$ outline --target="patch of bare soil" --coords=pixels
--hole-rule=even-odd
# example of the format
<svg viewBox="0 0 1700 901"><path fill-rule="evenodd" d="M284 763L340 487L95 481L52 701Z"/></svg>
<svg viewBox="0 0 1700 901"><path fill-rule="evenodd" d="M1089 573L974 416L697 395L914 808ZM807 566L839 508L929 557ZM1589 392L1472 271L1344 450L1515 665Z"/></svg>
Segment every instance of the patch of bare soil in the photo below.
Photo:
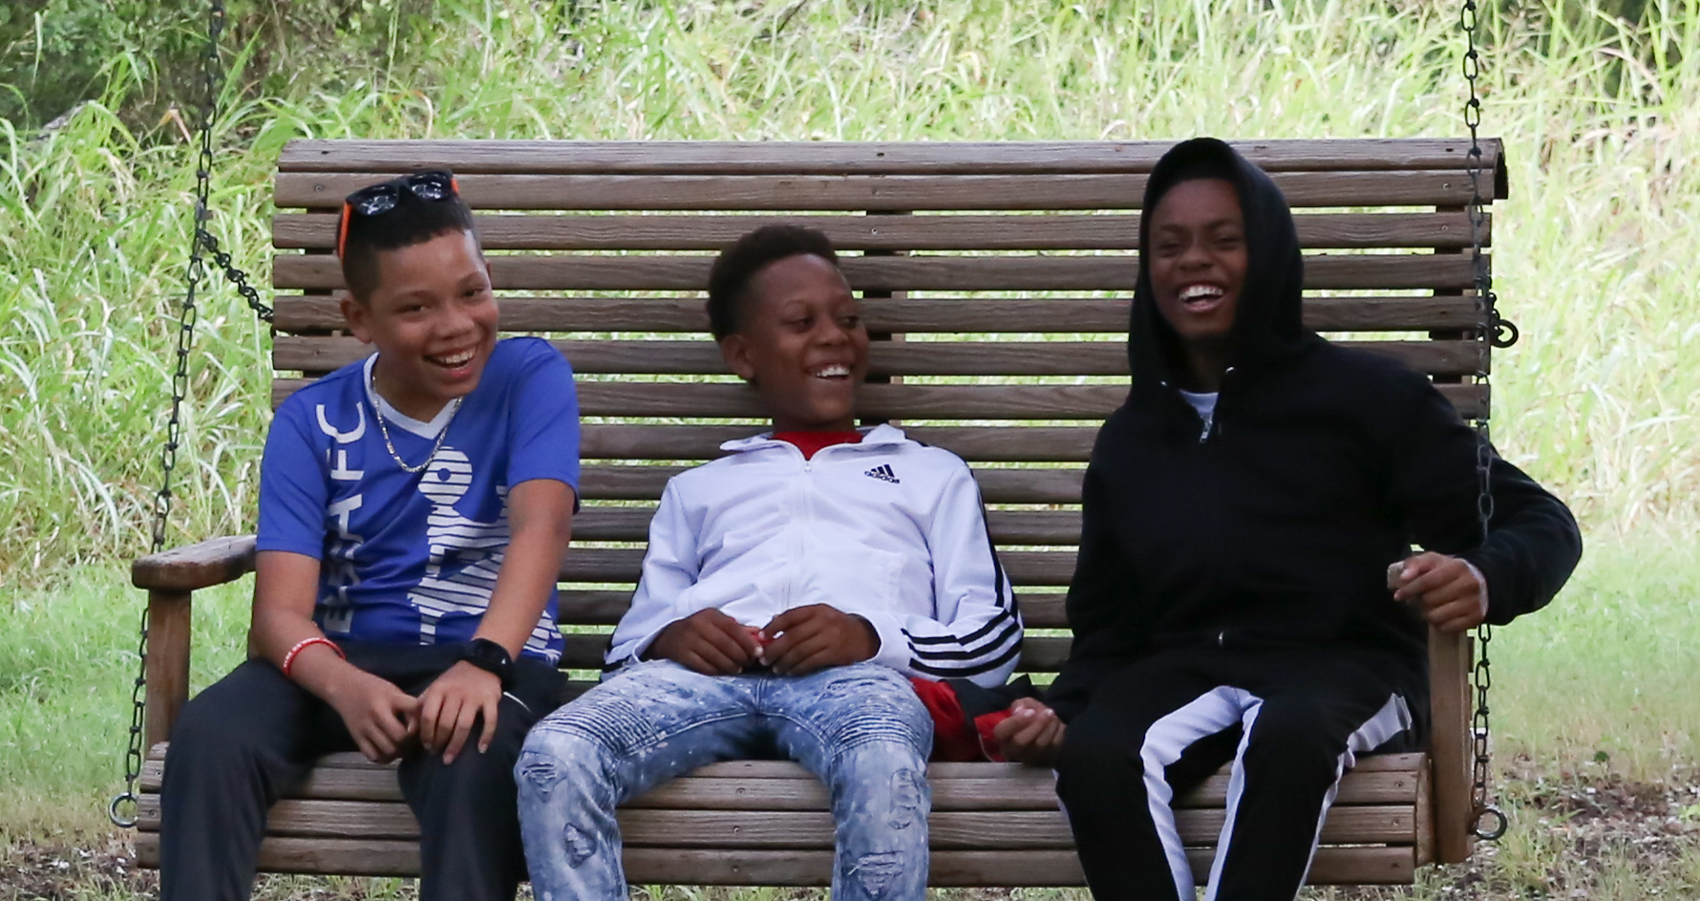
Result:
<svg viewBox="0 0 1700 901"><path fill-rule="evenodd" d="M1547 888L1578 890L1576 875L1586 870L1575 866L1576 861L1614 859L1630 869L1653 877L1674 874L1700 858L1700 767L1681 765L1651 782L1633 782L1611 773L1564 772L1550 773L1526 772L1507 782L1509 794L1519 808L1520 827L1545 833L1557 853L1551 869L1555 877ZM1700 890L1700 886L1672 886L1672 888Z"/></svg>
<svg viewBox="0 0 1700 901"><path fill-rule="evenodd" d="M0 901L56 901L101 896L147 898L157 894L157 874L136 868L128 837L114 834L91 842L11 837L0 840Z"/></svg>

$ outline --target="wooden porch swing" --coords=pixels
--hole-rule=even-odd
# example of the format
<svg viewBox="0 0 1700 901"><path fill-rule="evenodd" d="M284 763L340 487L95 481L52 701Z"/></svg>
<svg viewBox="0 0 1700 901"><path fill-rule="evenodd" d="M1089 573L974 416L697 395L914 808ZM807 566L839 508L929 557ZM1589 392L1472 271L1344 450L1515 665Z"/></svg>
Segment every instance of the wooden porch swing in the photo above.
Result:
<svg viewBox="0 0 1700 901"><path fill-rule="evenodd" d="M817 143L297 140L283 150L276 173L274 369L272 403L366 352L343 328L332 292L343 286L332 248L340 198L364 184L423 168L453 168L490 254L504 331L549 334L578 371L583 427L582 509L561 579L560 625L570 633L563 665L587 688L639 572L648 521L667 477L761 427L753 394L729 376L707 334L700 294L712 253L756 225L780 220L822 228L836 243L875 340L863 411L963 456L976 470L1005 568L1017 586L1029 629L1020 670L1054 674L1070 647L1062 601L1079 538L1081 477L1098 425L1126 395L1125 329L1136 270L1138 208L1149 171L1171 142ZM1466 419L1487 422L1489 355L1499 329L1486 268L1491 202L1507 195L1500 142L1473 137L1462 139L1240 141L1235 146L1274 177L1292 203L1306 257L1306 321L1318 331L1377 336L1351 342L1429 373ZM1316 884L1410 884L1418 866L1468 859L1479 822L1499 815L1486 805L1485 706L1471 696L1471 640L1430 634L1433 738L1429 752L1365 757L1343 783L1309 878ZM631 883L820 886L830 883L833 830L823 787L787 761L716 763L637 799L620 814ZM933 886L1077 886L1084 882L1048 772L1003 764L933 764ZM260 867L273 872L411 876L418 872L417 826L398 789L393 768L332 754L272 809ZM160 771L171 724L188 695L191 594L252 571L253 538L218 538L136 560L132 581L147 591L145 697L133 737L139 780L134 800L139 861L158 865ZM1177 802L1180 829L1205 873L1224 816L1225 772Z"/></svg>

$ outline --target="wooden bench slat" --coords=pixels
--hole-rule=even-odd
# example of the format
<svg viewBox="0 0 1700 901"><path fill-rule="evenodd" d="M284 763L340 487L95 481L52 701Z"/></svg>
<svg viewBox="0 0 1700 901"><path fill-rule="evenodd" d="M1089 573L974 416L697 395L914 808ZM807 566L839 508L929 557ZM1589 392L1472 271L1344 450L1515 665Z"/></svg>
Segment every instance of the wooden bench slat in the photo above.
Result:
<svg viewBox="0 0 1700 901"><path fill-rule="evenodd" d="M586 589L564 588L559 593L559 609L558 622L563 628L575 626L614 626L629 607L631 590ZM1017 592L1024 623L1028 629L1066 629L1068 625L1064 605L1065 594L1059 593L1036 593L1025 588Z"/></svg>
<svg viewBox="0 0 1700 901"><path fill-rule="evenodd" d="M1080 514L1075 511L1040 510L993 510L987 512L988 531L998 546L1043 544L1056 545L1073 545L1079 540ZM654 509L649 507L613 507L587 506L573 517L572 532L575 541L620 541L643 542L647 540L648 525Z"/></svg>
<svg viewBox="0 0 1700 901"><path fill-rule="evenodd" d="M870 332L934 333L1039 333L1052 332L1124 334L1128 323L1130 298L941 298L863 299L861 307ZM502 330L517 332L707 332L708 323L702 298L504 297L498 299ZM1412 297L1314 296L1305 299L1305 323L1318 331L1420 331L1466 329L1478 322L1475 301L1467 296ZM281 295L274 298L277 328L284 332L320 332L346 329L337 301L325 296Z"/></svg>
<svg viewBox="0 0 1700 901"><path fill-rule="evenodd" d="M1004 385L873 385L865 385L861 393L861 415L872 421L937 420L1103 420L1120 405L1128 390L1123 385L1072 385L1050 386ZM670 382L630 383L582 381L576 386L582 416L760 419L763 411L753 392L744 385ZM1444 384L1436 387L1455 405L1464 419L1485 415L1489 398L1487 387L1467 384ZM280 378L273 381L272 400L274 407L312 380Z"/></svg>
<svg viewBox="0 0 1700 901"><path fill-rule="evenodd" d="M869 355L870 376L1125 376L1130 373L1125 341L1005 342L963 341L872 342ZM576 373L588 374L732 375L717 345L710 341L606 340L556 340L551 343L570 360ZM1423 341L1343 341L1341 345L1396 359L1418 372L1435 376L1471 375L1485 364L1485 345L1473 340L1427 340ZM372 346L352 337L296 337L281 335L274 338L273 365L278 370L329 371L371 355Z"/></svg>
<svg viewBox="0 0 1700 901"><path fill-rule="evenodd" d="M722 809L761 809L762 797L777 803L786 797L808 809L827 809L824 787L814 801L804 801L800 785L819 786L818 779L793 761L730 761L711 764L653 790L629 806L671 806ZM1013 764L931 762L927 774L934 791L934 807L938 810L987 809L987 797L997 796L1012 809L1055 809L1054 776L1050 771ZM319 760L306 782L287 794L290 798L401 801L395 764L373 764L355 752L327 755ZM1427 766L1427 755L1420 753L1362 755L1356 768L1342 779L1336 803L1342 806L1408 804L1417 798L1418 784ZM1230 775L1226 765L1197 788L1176 798L1177 808L1223 807ZM143 792L157 794L162 784L164 744L152 748L144 761L139 783ZM991 795L979 794L979 787L1001 786Z"/></svg>
<svg viewBox="0 0 1700 901"><path fill-rule="evenodd" d="M876 176L834 175L731 176L652 175L512 175L461 175L461 194L472 208L488 210L609 211L716 211L853 212L1134 210L1141 204L1147 177L1127 174ZM1298 172L1271 174L1293 208L1465 207L1474 195L1462 169L1445 171ZM302 175L281 172L276 179L273 202L280 209L337 210L345 195L391 175L387 173ZM1483 194L1498 187L1493 171L1482 173Z"/></svg>
<svg viewBox="0 0 1700 901"><path fill-rule="evenodd" d="M733 854L712 850L631 848L625 854L626 873L634 884L656 883L673 884L828 886L833 868L833 853L825 851L743 851ZM1085 885L1074 851L938 851L931 854L929 884L938 887L967 886L1045 887ZM1324 847L1317 851L1308 880L1311 885L1342 885L1411 884L1414 875L1413 856L1410 847ZM1209 849L1189 849L1188 855L1195 877L1201 884L1207 879L1213 857Z"/></svg>
<svg viewBox="0 0 1700 901"><path fill-rule="evenodd" d="M713 850L630 848L624 854L625 871L632 884L826 886L834 870L831 851L745 851L732 855ZM360 876L417 876L420 856L416 842L269 838L263 843L258 865L266 872L309 874L333 873ZM968 886L1050 887L1084 885L1084 878L1073 851L941 851L931 854L929 884L937 887ZM1308 878L1311 885L1411 884L1414 876L1414 857L1409 847L1324 847L1318 849ZM139 865L158 867L159 841L157 833L139 833L134 840ZM1188 856L1197 880L1207 879L1212 857L1209 849L1189 849Z"/></svg>
<svg viewBox="0 0 1700 901"><path fill-rule="evenodd" d="M983 468L974 471L984 502L995 504L1079 504L1083 468L1029 469L1001 469ZM586 500L658 501L668 479L690 467L684 466L616 466L595 465L581 467L580 495Z"/></svg>
<svg viewBox="0 0 1700 901"><path fill-rule="evenodd" d="M1023 639L1021 657L1015 669L1020 673L1057 673L1068 656L1072 639L1059 636L1029 636ZM564 648L560 663L561 669L601 671L611 637L605 633L568 633L563 636Z"/></svg>
<svg viewBox="0 0 1700 901"><path fill-rule="evenodd" d="M714 850L632 848L625 855L626 872L633 883L808 886L827 886L833 869L833 854L826 851L748 851L730 855ZM929 884L936 887L1023 886L1043 887L1085 885L1074 851L938 851L931 854ZM1414 875L1411 849L1399 847L1324 847L1318 850L1309 877L1310 885L1339 885L1410 884ZM1189 849L1188 856L1196 879L1202 884L1207 879L1213 857L1208 849Z"/></svg>
<svg viewBox="0 0 1700 901"><path fill-rule="evenodd" d="M558 624L562 627L595 626L614 626L629 607L633 592L632 588L616 589L594 589L560 588L558 592Z"/></svg>
<svg viewBox="0 0 1700 901"><path fill-rule="evenodd" d="M684 777L665 784L625 805L634 808L745 810L829 810L829 797L824 785L806 773L802 779L723 779ZM1058 804L1054 788L1054 776L1048 771L1027 768L1023 773L985 778L944 778L931 780L934 811L983 810L1056 810ZM1401 772L1366 772L1349 774L1342 782L1335 805L1341 808L1362 805L1412 805L1416 799L1416 774ZM1230 776L1219 773L1175 800L1176 807L1190 809L1220 808L1225 806ZM399 792L389 800L400 800ZM333 797L314 793L311 797Z"/></svg>
<svg viewBox="0 0 1700 901"><path fill-rule="evenodd" d="M618 816L625 845L633 847L748 849L832 849L835 825L827 810L727 810L622 808ZM267 835L302 838L417 840L420 832L413 812L402 802L283 799L273 806L267 818ZM1055 807L1048 810L934 811L928 818L930 846L939 850L1004 849L1008 850L1071 849L1075 846L1066 817ZM1409 845L1415 842L1413 810L1409 805L1361 805L1333 807L1324 823L1321 841ZM1219 808L1177 810L1176 825L1184 843L1195 846L1215 844L1227 814ZM139 829L151 832L160 831L159 795L145 795L139 805Z"/></svg>
<svg viewBox="0 0 1700 901"><path fill-rule="evenodd" d="M1029 636L1023 639L1021 657L1016 668L1018 672L1036 672L1053 673L1058 671L1067 658L1072 639L1064 637ZM571 633L563 635L564 647L560 665L563 669L600 671L610 642L610 635L591 633Z"/></svg>
<svg viewBox="0 0 1700 901"><path fill-rule="evenodd" d="M833 818L826 812L671 810L622 810L620 818L626 842L633 846L749 848L753 847L832 848L834 839ZM1045 811L964 811L935 813L929 817L929 837L932 848L968 850L995 848L1014 850L1074 848L1068 822L1059 809ZM1332 809L1322 829L1323 842L1414 844L1414 813L1409 806L1357 806ZM1227 815L1222 809L1177 810L1177 826L1183 841L1190 845L1214 844Z"/></svg>
<svg viewBox="0 0 1700 901"><path fill-rule="evenodd" d="M808 772L795 762L772 760L741 760L709 764L691 772L693 778L747 779L752 778L803 778ZM1018 777L1031 769L1014 763L970 762L935 762L928 765L927 774L929 779L939 780L961 778ZM1368 754L1359 757L1354 773L1374 772L1381 773L1393 772L1412 773L1427 767L1427 754L1420 752ZM317 763L321 766L344 766L375 767L357 753L324 755ZM1224 765L1217 774L1226 776L1230 770ZM151 756L159 756L164 745L159 745Z"/></svg>
<svg viewBox="0 0 1700 901"><path fill-rule="evenodd" d="M905 434L917 441L950 450L968 462L1087 462L1098 430L1096 426L1029 426L1014 428L1006 426L904 427ZM667 425L585 423L581 428L580 454L582 460L708 460L724 455L721 444L769 431L767 426ZM1014 543L1048 543L1011 538Z"/></svg>
<svg viewBox="0 0 1700 901"><path fill-rule="evenodd" d="M581 250L718 251L751 230L769 224L788 224L822 231L839 251L1020 250L1137 250L1139 215L960 215L887 217L855 215L774 216L730 215L537 215L481 214L475 218L481 243L486 250ZM1405 213L1315 213L1295 215L1300 246L1306 249L1424 248L1469 248L1472 228L1465 212ZM274 215L272 231L274 248L330 250L335 247L339 215L329 213ZM1491 247L1491 219L1483 222L1482 241Z"/></svg>
<svg viewBox="0 0 1700 901"><path fill-rule="evenodd" d="M1039 256L995 255L935 255L842 257L840 269L853 290L862 291L1131 291L1136 287L1138 267L1133 254ZM496 290L538 290L701 291L714 257L707 255L561 255L501 255L489 257L491 279ZM1473 285L1474 270L1469 257L1461 254L1344 254L1310 254L1305 261L1305 288L1329 290L1465 290ZM277 255L273 262L272 283L275 288L326 291L344 288L340 267L335 257L321 255Z"/></svg>
<svg viewBox="0 0 1700 901"><path fill-rule="evenodd" d="M1149 172L1174 141L823 142L807 141L548 141L540 140L296 139L287 143L279 155L279 171L392 173L447 166L459 173L490 172L686 172L707 173L992 172L1037 173L1114 171ZM1229 140L1242 155L1271 173L1299 170L1463 169L1471 143L1459 138L1330 138ZM1498 138L1482 138L1483 167L1491 172L1499 166L1502 144Z"/></svg>
<svg viewBox="0 0 1700 901"><path fill-rule="evenodd" d="M758 779L774 778L785 779L803 778L808 772L795 762L779 760L741 760L708 764L692 772L691 778ZM1025 769L1021 764L982 762L935 762L928 765L928 779L987 778L1012 775ZM1353 773L1414 772L1427 767L1427 754L1422 752L1360 755ZM395 769L395 764L373 764L356 751L325 754L316 761L316 767L363 769ZM159 743L151 748L146 759L163 760L168 743ZM1226 766L1217 771L1223 776L1229 772Z"/></svg>

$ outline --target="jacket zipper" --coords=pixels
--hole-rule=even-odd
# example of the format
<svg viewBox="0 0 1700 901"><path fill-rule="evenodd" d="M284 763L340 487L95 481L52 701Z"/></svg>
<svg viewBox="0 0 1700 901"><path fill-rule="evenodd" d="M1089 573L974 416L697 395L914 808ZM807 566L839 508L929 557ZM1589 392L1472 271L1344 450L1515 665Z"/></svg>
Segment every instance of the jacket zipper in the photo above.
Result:
<svg viewBox="0 0 1700 901"><path fill-rule="evenodd" d="M1223 399L1229 377L1235 373L1235 367L1229 365L1224 372L1222 381L1217 390L1217 399L1210 416L1204 423L1204 427L1199 438L1199 443L1204 444L1213 436L1219 437L1220 429L1220 414L1222 410Z"/></svg>
<svg viewBox="0 0 1700 901"><path fill-rule="evenodd" d="M786 446L801 458L802 466L800 484L796 485L792 498L793 550L787 561L781 612L792 609L799 572L799 562L805 558L804 536L806 529L796 525L807 513L807 496L812 465L808 457L804 456L801 450L787 442Z"/></svg>

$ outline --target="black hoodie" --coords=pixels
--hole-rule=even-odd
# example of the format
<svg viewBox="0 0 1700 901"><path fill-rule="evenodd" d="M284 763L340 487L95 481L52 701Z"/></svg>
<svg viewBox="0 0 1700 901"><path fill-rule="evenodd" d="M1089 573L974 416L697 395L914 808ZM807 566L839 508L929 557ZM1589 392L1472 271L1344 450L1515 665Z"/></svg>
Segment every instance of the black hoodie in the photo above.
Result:
<svg viewBox="0 0 1700 901"><path fill-rule="evenodd" d="M1426 626L1418 610L1393 600L1386 586L1386 568L1409 554L1412 545L1465 558L1483 573L1489 590L1489 621L1498 625L1546 604L1567 580L1581 553L1580 531L1565 505L1495 453L1489 470L1494 511L1485 543L1478 524L1478 438L1427 378L1392 360L1330 344L1302 324L1303 262L1291 213L1274 181L1219 140L1195 138L1165 154L1148 181L1143 209L1149 213L1169 188L1201 173L1230 175L1245 215L1248 267L1229 344L1229 357L1210 431L1201 441L1201 418L1175 388L1173 374L1184 364L1179 339L1155 306L1146 261L1148 215L1142 218L1140 276L1132 307L1128 346L1133 378L1128 398L1099 431L1085 479L1082 544L1066 604L1075 649L1048 697L1065 720L1083 708L1099 673L1157 651L1203 645L1250 651L1378 650L1421 691L1426 670Z"/></svg>

